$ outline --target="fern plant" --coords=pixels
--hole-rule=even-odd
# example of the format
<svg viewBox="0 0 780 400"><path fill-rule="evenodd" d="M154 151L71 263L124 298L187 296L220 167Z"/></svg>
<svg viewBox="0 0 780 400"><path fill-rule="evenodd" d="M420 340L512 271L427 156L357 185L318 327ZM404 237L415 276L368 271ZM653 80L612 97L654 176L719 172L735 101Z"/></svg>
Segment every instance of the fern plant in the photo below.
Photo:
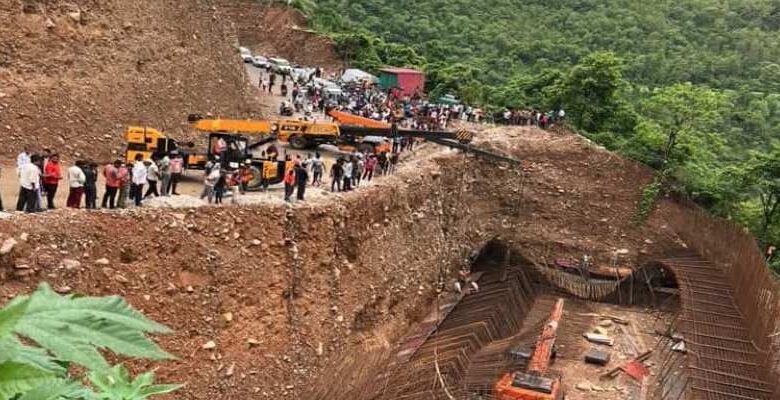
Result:
<svg viewBox="0 0 780 400"><path fill-rule="evenodd" d="M107 350L117 354L138 358L159 359L170 359L175 358L158 347L147 335L151 333L170 333L169 328L148 319L118 296L102 297L80 297L73 295L61 296L55 292L44 282L31 296L18 296L0 310L0 400L90 399L108 397L97 397L87 388L70 380L66 366L72 363L93 371L104 371L108 374L115 373L129 377L126 370L121 374L124 367L111 368L100 351ZM150 385L154 375L144 374L139 377L137 384L146 388ZM89 377L99 380L101 375L94 372Z"/></svg>

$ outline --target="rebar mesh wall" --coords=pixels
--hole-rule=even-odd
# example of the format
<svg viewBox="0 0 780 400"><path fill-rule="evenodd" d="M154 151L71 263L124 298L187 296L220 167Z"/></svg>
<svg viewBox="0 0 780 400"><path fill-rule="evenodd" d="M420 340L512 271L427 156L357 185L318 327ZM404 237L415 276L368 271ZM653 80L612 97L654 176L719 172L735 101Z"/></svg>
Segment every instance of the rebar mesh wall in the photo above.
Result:
<svg viewBox="0 0 780 400"><path fill-rule="evenodd" d="M666 208L666 218L669 224L686 243L690 247L702 256L711 261L725 274L734 290L734 300L742 315L750 336L761 356L762 369L766 374L760 378L773 384L774 388L774 398L780 399L780 335L776 335L780 328L780 296L777 282L767 267L762 253L753 237L742 227L730 221L716 218L706 214L693 205L685 204Z"/></svg>

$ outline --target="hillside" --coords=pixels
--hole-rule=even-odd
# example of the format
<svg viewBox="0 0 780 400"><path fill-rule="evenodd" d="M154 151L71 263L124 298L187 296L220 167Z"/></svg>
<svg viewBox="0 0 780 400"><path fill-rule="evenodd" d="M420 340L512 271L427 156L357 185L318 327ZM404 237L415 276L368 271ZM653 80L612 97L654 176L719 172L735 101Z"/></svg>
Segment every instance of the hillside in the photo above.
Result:
<svg viewBox="0 0 780 400"><path fill-rule="evenodd" d="M598 143L661 171L659 179L674 178L675 188L713 212L748 225L764 245L780 242L780 215L775 200L780 157L777 129L780 125L780 35L780 2L769 0L711 0L600 2L573 0L543 1L490 0L478 4L463 0L436 1L322 0L313 15L317 28L334 36L342 53L350 56L352 64L372 70L384 64L407 64L424 68L428 75L427 88L432 98L452 92L468 103L488 108L499 123L503 107L566 111L567 122Z"/></svg>
<svg viewBox="0 0 780 400"><path fill-rule="evenodd" d="M365 29L391 42L409 45L433 63L459 64L475 67L480 73L475 79L493 85L505 83L515 74L541 71L554 67L567 67L594 51L612 50L626 60L626 77L636 83L653 87L687 81L724 88L776 92L779 88L780 68L777 64L780 48L777 34L780 29L780 3L769 0L738 1L734 0L677 1L665 0L653 2L611 0L599 2L572 0L542 1L489 0L478 4L464 0L435 1L389 0L319 0L316 19L320 25L339 30Z"/></svg>
<svg viewBox="0 0 780 400"><path fill-rule="evenodd" d="M220 0L219 5L231 18L235 25L239 43L243 46L250 48L256 54L272 57L276 56L285 58L293 62L319 66L330 71L335 71L343 67L336 52L332 42L326 38L311 31L308 27L309 22L303 14L295 9L276 4L269 4L253 0Z"/></svg>
<svg viewBox="0 0 780 400"><path fill-rule="evenodd" d="M178 137L190 137L186 122L187 113L194 112L235 115L250 114L253 110L246 95L242 67L236 62L235 37L227 16L207 2L192 0L172 2L75 0L71 1L13 1L0 1L0 134L3 158L11 158L26 144L33 150L50 147L70 158L89 157L105 160L118 153L122 142L122 128L130 124L142 124L171 131Z"/></svg>

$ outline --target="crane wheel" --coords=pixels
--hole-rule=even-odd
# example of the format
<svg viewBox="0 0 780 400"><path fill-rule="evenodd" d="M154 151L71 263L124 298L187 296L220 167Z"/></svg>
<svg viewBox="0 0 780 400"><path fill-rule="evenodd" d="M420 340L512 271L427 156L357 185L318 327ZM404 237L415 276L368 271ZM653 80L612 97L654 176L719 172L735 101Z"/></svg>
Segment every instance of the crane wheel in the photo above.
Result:
<svg viewBox="0 0 780 400"><path fill-rule="evenodd" d="M292 136L289 140L289 144L293 149L300 150L304 149L308 146L308 142L306 138L301 136Z"/></svg>

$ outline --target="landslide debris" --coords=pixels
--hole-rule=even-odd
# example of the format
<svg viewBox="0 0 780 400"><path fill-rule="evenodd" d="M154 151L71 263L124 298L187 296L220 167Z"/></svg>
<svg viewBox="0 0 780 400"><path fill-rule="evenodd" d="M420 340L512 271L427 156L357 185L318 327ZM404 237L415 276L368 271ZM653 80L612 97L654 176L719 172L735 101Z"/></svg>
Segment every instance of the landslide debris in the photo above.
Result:
<svg viewBox="0 0 780 400"><path fill-rule="evenodd" d="M285 58L292 62L321 67L330 72L336 72L344 66L333 45L332 41L307 29L308 22L305 16L297 10L279 5L251 0L219 0L220 7L224 8L236 25L238 40L241 45L250 48L254 54L270 57L276 56Z"/></svg>
<svg viewBox="0 0 780 400"><path fill-rule="evenodd" d="M187 128L187 113L204 112L234 116L251 115L253 111L245 83L243 66L237 62L236 40L229 17L211 3L197 0L163 1L126 0L80 0L60 1L12 0L0 2L0 144L9 158L27 144L34 149L50 147L73 158L90 157L105 161L120 152L124 127L131 124L157 127L189 141L196 135Z"/></svg>
<svg viewBox="0 0 780 400"><path fill-rule="evenodd" d="M592 256L596 262L608 262L619 249L623 262L633 266L676 244L677 236L661 221L651 218L647 226L637 227L631 218L640 195L639 184L651 180L651 172L575 137L522 128L499 128L479 133L478 142L528 161L520 171L441 149L406 161L396 175L381 179L370 187L344 195L332 196L312 204L214 207L191 209L134 209L117 212L59 210L40 215L23 215L0 221L0 244L11 238L17 243L2 264L0 295L4 299L32 290L40 279L65 292L97 295L120 294L150 317L170 326L176 333L159 339L162 347L180 357L176 362L136 364L139 369L158 366L163 381L188 383L178 398L253 398L298 399L338 358L363 344L387 348L412 324L425 316L442 273L450 280L470 251L497 236L524 252L524 257L541 265L557 257ZM675 207L663 201L659 207Z"/></svg>

